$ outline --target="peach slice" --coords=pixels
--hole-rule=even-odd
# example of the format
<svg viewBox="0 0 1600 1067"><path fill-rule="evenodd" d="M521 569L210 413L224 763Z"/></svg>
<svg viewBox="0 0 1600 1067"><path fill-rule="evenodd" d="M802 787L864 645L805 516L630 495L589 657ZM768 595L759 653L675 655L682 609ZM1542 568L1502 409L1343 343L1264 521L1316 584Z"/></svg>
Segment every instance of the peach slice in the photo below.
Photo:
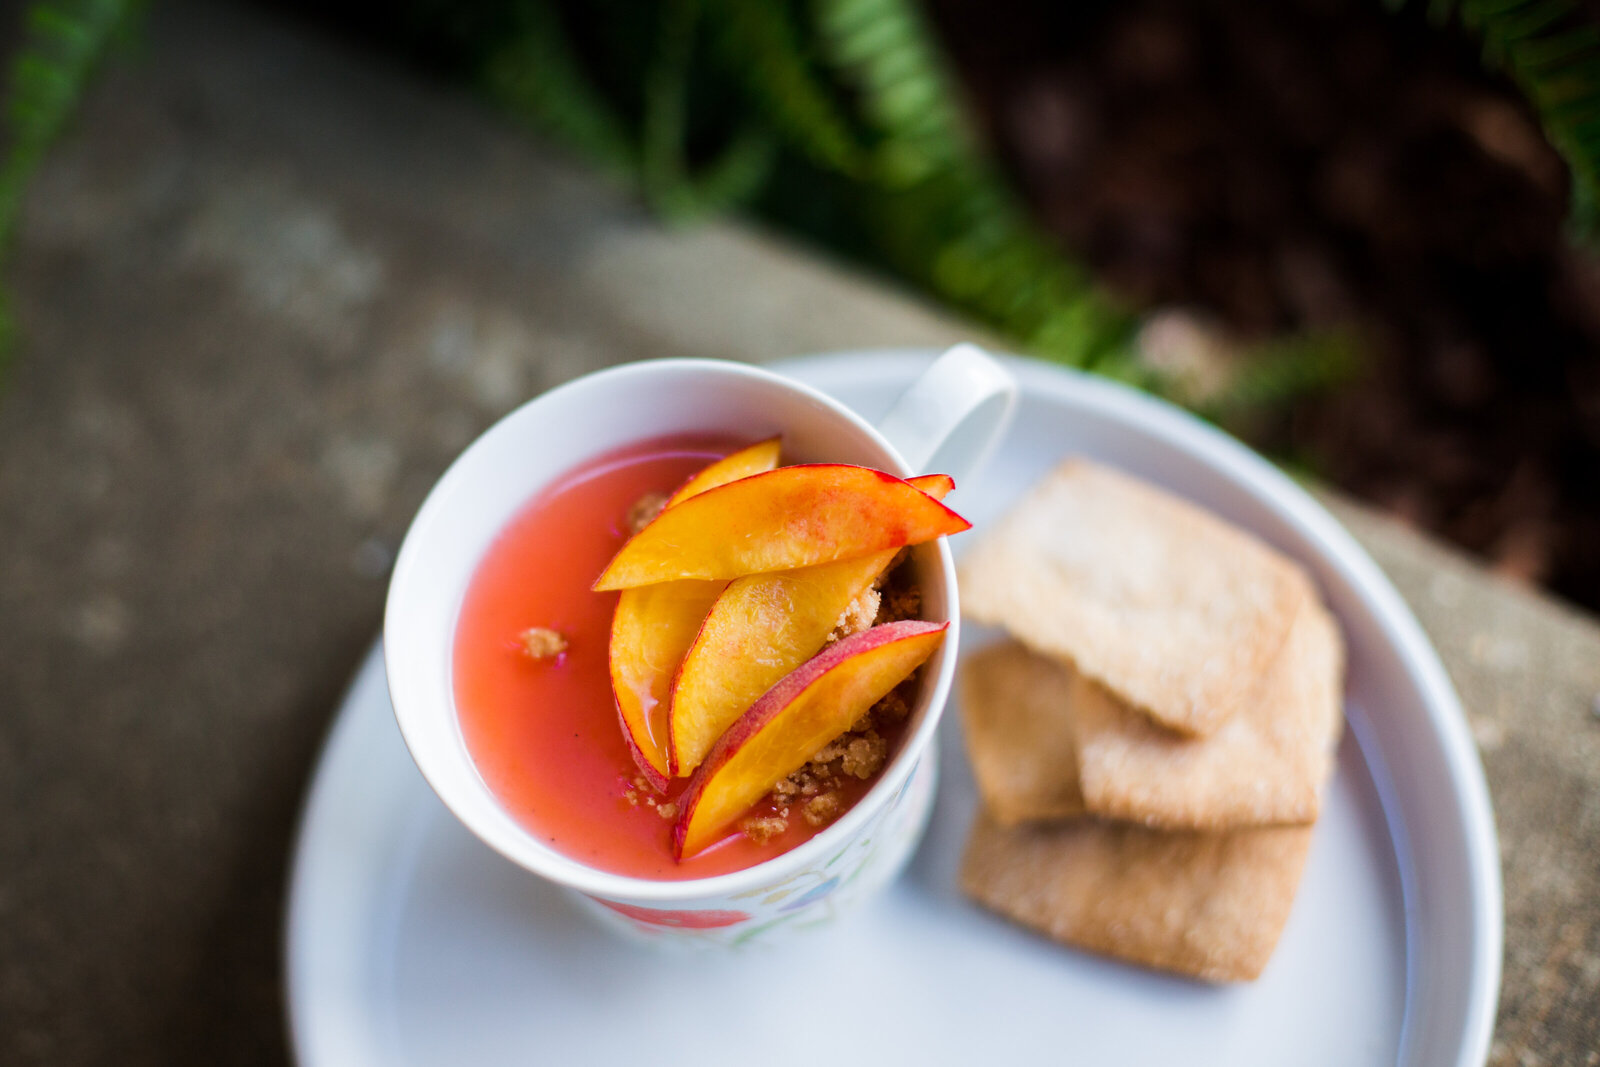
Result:
<svg viewBox="0 0 1600 1067"><path fill-rule="evenodd" d="M673 832L677 858L696 853L716 841L725 828L765 795L776 783L805 764L823 746L842 733L937 649L949 624L909 620L873 627L839 641L789 674L763 696L723 734L694 775L679 802L681 814Z"/></svg>
<svg viewBox="0 0 1600 1067"><path fill-rule="evenodd" d="M668 715L673 680L685 651L691 646L708 612L729 583L691 579L623 590L614 613L609 646L609 668L618 711L639 767L656 787L661 789L676 771L670 754Z"/></svg>
<svg viewBox="0 0 1600 1067"><path fill-rule="evenodd" d="M667 741L669 734L667 712L672 680L711 607L728 582L686 580L623 590L614 613L609 645L609 669L621 724L639 770L659 789L664 789L674 771ZM714 487L775 468L779 457L779 438L774 437L733 453L707 466L687 481L668 501L668 508Z"/></svg>
<svg viewBox="0 0 1600 1067"><path fill-rule="evenodd" d="M714 602L683 657L672 690L669 719L670 755L675 774L687 774L696 768L724 730L773 685L819 650L852 602L891 564L899 549L890 549L866 556L789 570L744 576L733 581ZM954 485L946 475L908 479L908 483L939 499Z"/></svg>
<svg viewBox="0 0 1600 1067"><path fill-rule="evenodd" d="M722 485L669 508L625 544L592 587L599 592L683 579L726 579L859 557L969 529L971 524L924 492L891 475L863 467L840 464L815 464L784 467Z"/></svg>
<svg viewBox="0 0 1600 1067"><path fill-rule="evenodd" d="M917 488L921 491L937 500L941 500L955 488L955 481L949 474L931 474L915 476L906 479L907 483Z"/></svg>
<svg viewBox="0 0 1600 1067"><path fill-rule="evenodd" d="M669 498L666 506L671 507L710 489L744 478L772 470L777 467L780 454L781 438L774 436L733 453L711 464L693 476Z"/></svg>

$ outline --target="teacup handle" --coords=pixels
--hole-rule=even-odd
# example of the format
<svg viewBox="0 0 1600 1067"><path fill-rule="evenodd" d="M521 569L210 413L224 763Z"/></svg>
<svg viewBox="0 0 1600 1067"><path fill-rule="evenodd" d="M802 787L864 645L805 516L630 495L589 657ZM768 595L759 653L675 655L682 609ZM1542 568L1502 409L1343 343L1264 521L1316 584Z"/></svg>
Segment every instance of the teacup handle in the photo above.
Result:
<svg viewBox="0 0 1600 1067"><path fill-rule="evenodd" d="M905 459L913 473L950 473L958 484L979 470L996 448L1013 415L1018 393L1017 382L1003 366L971 343L953 346L931 364L878 421L877 429Z"/></svg>

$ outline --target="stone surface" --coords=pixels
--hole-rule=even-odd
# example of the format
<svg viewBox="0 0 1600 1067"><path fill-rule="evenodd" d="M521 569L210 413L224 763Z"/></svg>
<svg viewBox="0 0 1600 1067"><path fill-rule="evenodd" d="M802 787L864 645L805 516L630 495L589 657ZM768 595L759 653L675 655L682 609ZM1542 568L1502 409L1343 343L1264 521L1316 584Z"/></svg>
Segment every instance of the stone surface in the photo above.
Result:
<svg viewBox="0 0 1600 1067"><path fill-rule="evenodd" d="M763 359L841 347L948 343L973 331L910 298L740 225L664 232L619 194L463 100L250 13L159 5L141 54L113 68L34 188L10 278L25 343L0 399L0 787L10 812L0 821L0 1064L284 1063L279 948L287 849L316 748L347 675L377 629L387 567L408 518L449 458L499 413L556 382L623 359L684 355ZM1348 504L1338 507L1421 615L1463 693L1489 769L1507 861L1508 953L1496 1064L1582 1063L1600 1043L1600 629L1573 611L1492 582L1465 563Z"/></svg>
<svg viewBox="0 0 1600 1067"><path fill-rule="evenodd" d="M1506 914L1504 971L1499 1018L1489 1061L1495 1067L1600 1064L1600 718L1593 711L1600 694L1600 624L1576 609L1491 578L1464 558L1352 503L1324 494L1324 499L1393 580L1435 645L1455 684L1485 764L1500 838Z"/></svg>

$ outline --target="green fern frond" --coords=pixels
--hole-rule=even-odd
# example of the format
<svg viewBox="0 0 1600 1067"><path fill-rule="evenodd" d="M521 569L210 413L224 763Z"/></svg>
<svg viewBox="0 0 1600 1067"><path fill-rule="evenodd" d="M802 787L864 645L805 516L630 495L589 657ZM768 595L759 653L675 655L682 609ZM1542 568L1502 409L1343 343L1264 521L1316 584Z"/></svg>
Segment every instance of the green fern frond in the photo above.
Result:
<svg viewBox="0 0 1600 1067"><path fill-rule="evenodd" d="M988 160L959 106L960 94L919 10L906 0L814 0L820 52L840 82L854 91L863 120L876 137L873 173L877 186L867 191L862 222L875 233L880 250L896 269L981 319L1018 338L1030 349L1072 365L1093 366L1127 344L1134 321L1097 291L1085 270L1042 237Z"/></svg>
<svg viewBox="0 0 1600 1067"><path fill-rule="evenodd" d="M694 32L699 13L699 0L664 0L655 60L645 75L644 106L640 144L640 185L645 196L663 218L682 218L692 212L692 198L686 178L687 112Z"/></svg>
<svg viewBox="0 0 1600 1067"><path fill-rule="evenodd" d="M722 66L739 82L765 118L798 153L823 170L855 178L864 177L868 166L868 154L854 123L832 89L818 74L803 42L801 29L783 0L710 0L714 43L719 50Z"/></svg>
<svg viewBox="0 0 1600 1067"><path fill-rule="evenodd" d="M14 239L22 200L27 183L71 116L93 72L117 34L128 25L136 9L142 5L135 0L52 0L32 6L26 16L26 37L11 65L7 99L7 140L4 159L0 164L0 257L5 254ZM0 291L0 362L9 356L12 346L12 317Z"/></svg>
<svg viewBox="0 0 1600 1067"><path fill-rule="evenodd" d="M554 7L545 0L521 0L518 33L489 56L482 81L489 96L513 114L622 179L635 183L654 211L665 220L679 222L733 207L756 194L767 178L775 156L775 138L760 124L745 122L716 157L692 170L688 158L689 85L703 0L669 0L661 6L656 32L650 43L654 53L643 78L643 107L637 133L589 77Z"/></svg>
<svg viewBox="0 0 1600 1067"><path fill-rule="evenodd" d="M592 162L616 175L635 176L640 161L626 126L583 72L555 9L545 0L522 0L518 6L519 31L490 55L484 66L483 85L490 97L519 119L568 143Z"/></svg>
<svg viewBox="0 0 1600 1067"><path fill-rule="evenodd" d="M1428 13L1438 22L1454 18L1481 38L1486 64L1503 69L1533 105L1550 143L1567 164L1571 180L1570 227L1577 238L1591 242L1600 237L1600 27L1576 0L1431 0ZM1405 0L1398 0L1390 6L1401 7Z"/></svg>
<svg viewBox="0 0 1600 1067"><path fill-rule="evenodd" d="M666 0L656 59L646 76L641 141L640 182L644 195L660 216L670 221L681 222L728 208L753 196L766 178L776 153L776 140L764 130L748 125L733 137L720 156L692 174L687 159L689 86L696 28L701 16L701 0Z"/></svg>
<svg viewBox="0 0 1600 1067"><path fill-rule="evenodd" d="M118 31L126 25L138 4L132 0L52 0L34 5L27 14L27 37L11 66L7 108L7 150L0 171L0 246L8 245L13 236L19 206L28 179L71 116L95 68Z"/></svg>
<svg viewBox="0 0 1600 1067"><path fill-rule="evenodd" d="M888 184L909 184L931 175L939 168L973 163L982 155L957 102L961 97L920 10L899 0L818 0L814 6L818 31L828 58L840 81L855 91L863 118L881 138L876 147L876 178Z"/></svg>
<svg viewBox="0 0 1600 1067"><path fill-rule="evenodd" d="M690 217L706 216L747 204L764 188L777 160L779 146L777 138L766 128L747 123L730 141L716 158L698 168L690 178L692 197Z"/></svg>

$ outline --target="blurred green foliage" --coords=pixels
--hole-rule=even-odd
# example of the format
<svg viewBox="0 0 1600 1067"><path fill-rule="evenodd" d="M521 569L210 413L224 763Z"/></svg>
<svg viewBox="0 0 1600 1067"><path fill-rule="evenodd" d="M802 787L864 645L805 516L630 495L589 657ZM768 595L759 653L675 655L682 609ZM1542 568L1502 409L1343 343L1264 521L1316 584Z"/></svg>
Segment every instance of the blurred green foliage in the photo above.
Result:
<svg viewBox="0 0 1600 1067"><path fill-rule="evenodd" d="M1190 397L1163 371L1136 356L1137 312L1100 291L1087 269L1040 231L999 171L963 111L961 94L919 5L913 0L606 0L558 7L549 0L517 0L515 28L486 58L484 88L501 107L634 181L663 218L682 221L741 202L837 251L894 274L989 325L1026 351L1176 396L1217 417L1268 404L1344 377L1354 368L1354 346L1346 336L1321 335L1257 346L1236 363L1231 385L1220 396Z"/></svg>
<svg viewBox="0 0 1600 1067"><path fill-rule="evenodd" d="M1226 388L1189 396L1167 369L1138 357L1139 314L1100 291L1087 269L1040 231L997 168L963 112L961 94L916 0L464 0L340 0L334 15L395 51L476 82L491 101L635 188L661 218L676 224L742 205L858 261L886 270L991 326L1024 350L1170 394L1218 419L1271 404L1350 375L1356 346L1348 336L1314 335L1259 344L1234 361ZM1525 91L1572 173L1574 230L1591 239L1600 227L1600 31L1567 0L1429 0L1436 19L1458 19L1483 37L1488 60L1502 65ZM0 241L10 240L24 183L69 116L107 45L140 0L44 0L30 8L26 41L11 65L9 142L0 174ZM286 0L316 15L327 14L318 0Z"/></svg>
<svg viewBox="0 0 1600 1067"><path fill-rule="evenodd" d="M516 31L487 57L485 87L498 104L633 180L662 217L680 221L745 202L847 253L885 267L998 328L1024 346L1078 366L1102 366L1125 355L1135 319L1095 289L1086 271L1044 240L998 175L960 110L958 93L912 0L821 0L805 5L777 0L664 0L645 3L603 0L561 11L542 0L519 0Z"/></svg>
<svg viewBox="0 0 1600 1067"><path fill-rule="evenodd" d="M11 246L25 187L48 149L72 115L89 80L113 38L128 25L141 0L50 0L32 5L25 15L24 40L11 63L6 98L6 137L4 158L0 165L0 255ZM6 305L0 301L0 360L11 352L12 320Z"/></svg>

